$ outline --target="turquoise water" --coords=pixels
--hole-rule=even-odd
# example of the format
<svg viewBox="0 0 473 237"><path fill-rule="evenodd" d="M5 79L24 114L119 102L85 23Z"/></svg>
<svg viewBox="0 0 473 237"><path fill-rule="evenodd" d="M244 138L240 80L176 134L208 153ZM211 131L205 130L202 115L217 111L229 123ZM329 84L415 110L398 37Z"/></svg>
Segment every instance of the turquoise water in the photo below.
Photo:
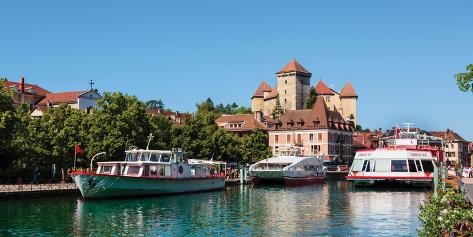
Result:
<svg viewBox="0 0 473 237"><path fill-rule="evenodd" d="M80 198L59 198L0 201L0 236L23 235L48 236L416 236L416 230L420 224L417 218L418 207L430 194L425 191L379 191L354 189L351 184L345 181L332 181L325 184L297 187L271 186L253 187L233 187L220 191L169 196L104 200L84 200Z"/></svg>

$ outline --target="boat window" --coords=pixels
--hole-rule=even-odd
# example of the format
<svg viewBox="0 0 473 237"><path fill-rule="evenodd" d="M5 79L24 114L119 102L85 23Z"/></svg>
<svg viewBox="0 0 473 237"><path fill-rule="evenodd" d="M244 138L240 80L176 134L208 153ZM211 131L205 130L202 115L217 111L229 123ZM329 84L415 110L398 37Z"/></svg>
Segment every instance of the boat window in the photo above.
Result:
<svg viewBox="0 0 473 237"><path fill-rule="evenodd" d="M415 160L410 159L408 160L409 170L411 172L416 172L418 171L416 167L416 165L414 161Z"/></svg>
<svg viewBox="0 0 473 237"><path fill-rule="evenodd" d="M149 160L150 161L158 162L156 161L158 161L158 157L157 154L153 153L151 155L150 153Z"/></svg>
<svg viewBox="0 0 473 237"><path fill-rule="evenodd" d="M415 163L418 171L422 171L422 168L419 160L415 160Z"/></svg>
<svg viewBox="0 0 473 237"><path fill-rule="evenodd" d="M129 166L128 168L127 175L138 175L140 170L140 166Z"/></svg>
<svg viewBox="0 0 473 237"><path fill-rule="evenodd" d="M357 159L356 158L353 162L352 167L352 171L361 171L363 166L363 160Z"/></svg>
<svg viewBox="0 0 473 237"><path fill-rule="evenodd" d="M364 160L363 167L363 169L361 170L365 171L369 171L370 169L370 167L369 160Z"/></svg>
<svg viewBox="0 0 473 237"><path fill-rule="evenodd" d="M432 161L430 160L421 160L422 165L424 169L424 172L432 172L434 171L434 167Z"/></svg>
<svg viewBox="0 0 473 237"><path fill-rule="evenodd" d="M169 165L165 165L164 172L164 176L171 176L171 166Z"/></svg>
<svg viewBox="0 0 473 237"><path fill-rule="evenodd" d="M157 176L158 172L157 172L158 170L156 165L151 165L150 168L150 176Z"/></svg>
<svg viewBox="0 0 473 237"><path fill-rule="evenodd" d="M172 154L166 153L162 153L161 156L160 162L161 160L161 162L165 162L168 163L170 161L171 155Z"/></svg>
<svg viewBox="0 0 473 237"><path fill-rule="evenodd" d="M102 166L101 172L99 173L106 174L110 174L112 169L112 166Z"/></svg>
<svg viewBox="0 0 473 237"><path fill-rule="evenodd" d="M408 166L406 160L391 160L391 172L408 172Z"/></svg>
<svg viewBox="0 0 473 237"><path fill-rule="evenodd" d="M141 161L145 161L149 156L149 154L147 153L140 153L139 161L140 160Z"/></svg>
<svg viewBox="0 0 473 237"><path fill-rule="evenodd" d="M375 164L376 172L390 172L391 170L391 164L390 160L386 159L377 159Z"/></svg>
<svg viewBox="0 0 473 237"><path fill-rule="evenodd" d="M149 169L149 165L144 165L144 168L142 176L149 176L150 170Z"/></svg>

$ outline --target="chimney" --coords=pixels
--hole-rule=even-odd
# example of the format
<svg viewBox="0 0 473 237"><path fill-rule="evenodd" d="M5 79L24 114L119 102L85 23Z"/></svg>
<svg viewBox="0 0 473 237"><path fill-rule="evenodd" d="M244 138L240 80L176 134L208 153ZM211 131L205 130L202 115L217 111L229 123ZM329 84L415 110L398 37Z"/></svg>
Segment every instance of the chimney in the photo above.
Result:
<svg viewBox="0 0 473 237"><path fill-rule="evenodd" d="M255 111L254 114L256 120L261 123L262 121L262 119L263 115L261 111Z"/></svg>
<svg viewBox="0 0 473 237"><path fill-rule="evenodd" d="M25 88L24 83L24 77L20 77L19 86L19 91L20 93L24 93Z"/></svg>

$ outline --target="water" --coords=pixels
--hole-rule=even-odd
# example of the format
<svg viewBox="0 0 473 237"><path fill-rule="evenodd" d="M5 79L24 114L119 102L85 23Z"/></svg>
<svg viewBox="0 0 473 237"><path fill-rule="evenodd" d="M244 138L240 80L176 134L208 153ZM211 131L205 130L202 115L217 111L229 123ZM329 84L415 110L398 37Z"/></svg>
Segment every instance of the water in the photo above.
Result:
<svg viewBox="0 0 473 237"><path fill-rule="evenodd" d="M158 197L136 198L105 200L84 200L80 198L60 198L0 201L0 236L20 235L55 236L269 236L416 236L416 230L419 226L418 216L418 207L430 193L426 191L382 191L354 189L349 182L342 181L331 181L326 184L298 187L270 186L253 188L246 186L229 188L225 191L221 191Z"/></svg>

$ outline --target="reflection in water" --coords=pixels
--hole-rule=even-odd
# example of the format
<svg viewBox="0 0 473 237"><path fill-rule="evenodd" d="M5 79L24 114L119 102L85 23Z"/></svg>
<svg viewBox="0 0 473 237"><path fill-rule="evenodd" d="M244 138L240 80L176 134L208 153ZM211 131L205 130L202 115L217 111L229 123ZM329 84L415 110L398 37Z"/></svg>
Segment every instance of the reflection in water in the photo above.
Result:
<svg viewBox="0 0 473 237"><path fill-rule="evenodd" d="M296 235L315 236L327 235L338 236L392 236L394 232L398 236L415 236L419 223L417 219L418 205L426 198L427 192L354 190L350 183L342 181L301 187L265 186L252 188L247 186L229 188L223 191L159 197L104 200L85 200L81 198L43 199L0 202L0 236L9 235L42 234L46 236L68 235L73 236L106 236L111 235L132 236L208 236L213 235L236 236L292 236Z"/></svg>

